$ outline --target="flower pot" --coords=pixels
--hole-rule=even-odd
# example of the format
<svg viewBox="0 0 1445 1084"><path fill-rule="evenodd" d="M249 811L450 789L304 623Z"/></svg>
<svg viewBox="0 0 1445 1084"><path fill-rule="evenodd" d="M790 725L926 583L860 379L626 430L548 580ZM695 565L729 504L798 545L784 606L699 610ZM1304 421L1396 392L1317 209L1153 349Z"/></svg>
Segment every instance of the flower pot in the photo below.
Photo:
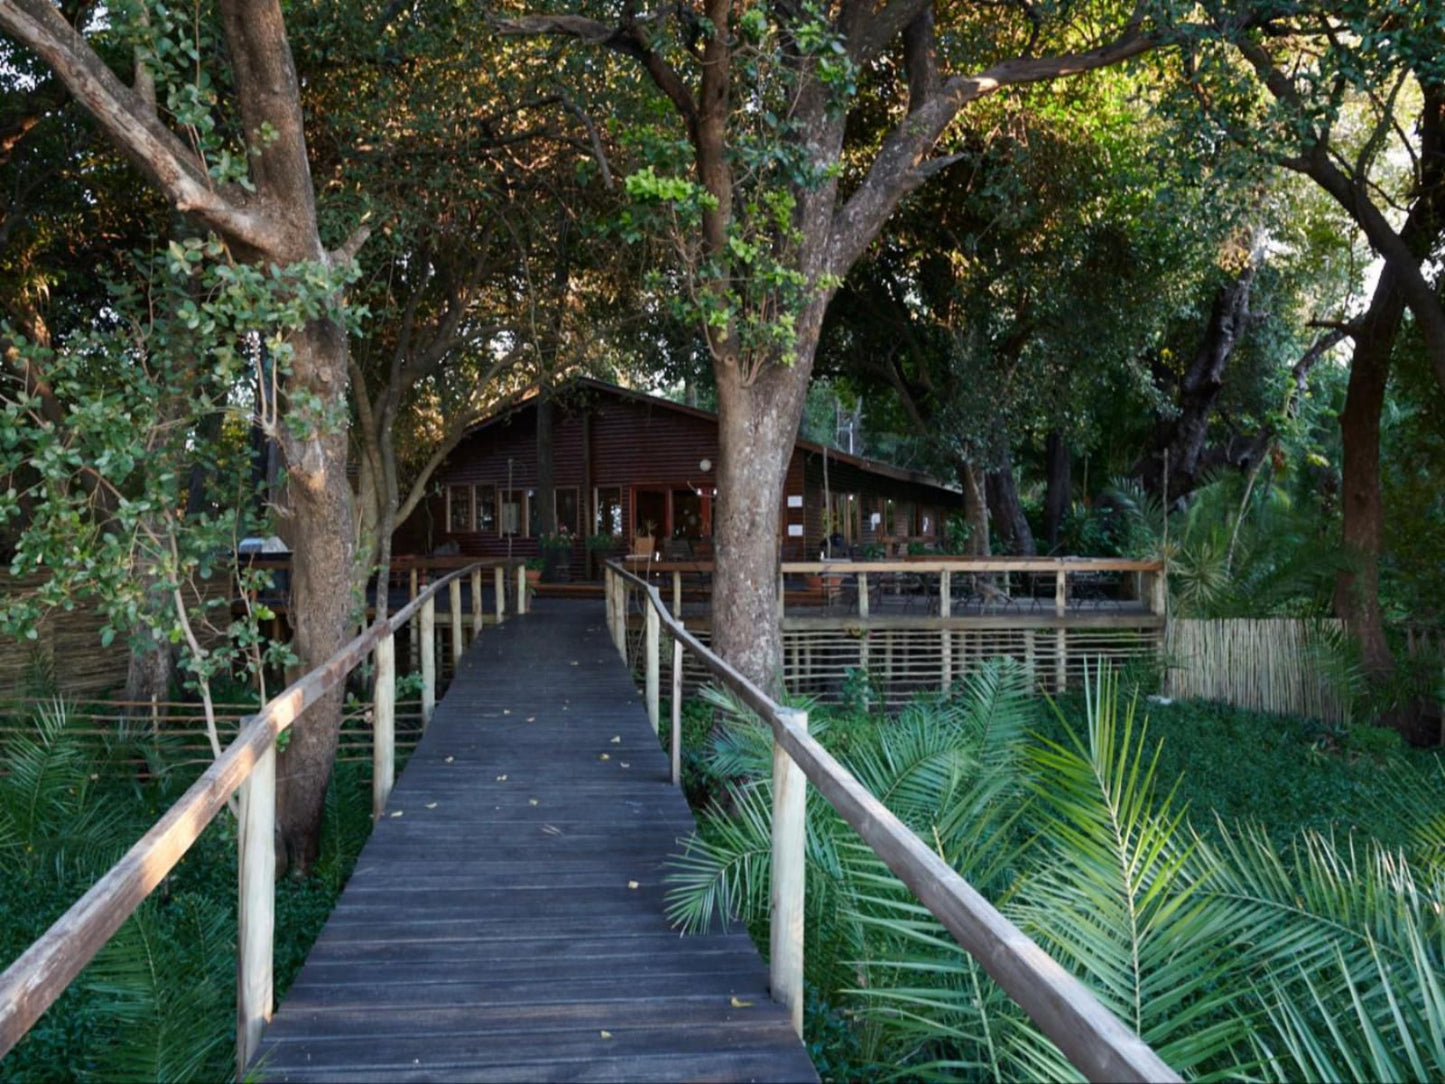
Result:
<svg viewBox="0 0 1445 1084"><path fill-rule="evenodd" d="M632 555L646 557L650 557L653 553L655 541L653 536L649 535L638 535L634 537Z"/></svg>

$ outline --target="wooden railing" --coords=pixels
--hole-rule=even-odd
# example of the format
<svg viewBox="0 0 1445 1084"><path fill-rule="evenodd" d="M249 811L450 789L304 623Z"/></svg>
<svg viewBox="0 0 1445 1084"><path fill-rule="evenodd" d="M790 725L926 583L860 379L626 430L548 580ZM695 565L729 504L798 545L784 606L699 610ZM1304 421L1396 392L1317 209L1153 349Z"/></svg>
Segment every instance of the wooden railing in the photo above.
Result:
<svg viewBox="0 0 1445 1084"><path fill-rule="evenodd" d="M380 818L394 782L395 632L414 619L420 627L423 725L430 720L436 697L435 601L441 590L451 591L451 655L460 659L465 636L460 594L462 576L472 575L473 634L481 630L481 562L474 562L434 582L397 613L370 626L324 663L288 687L246 722L226 750L115 866L0 975L0 1058L9 1052L184 855L234 792L240 792L236 1067L238 1078L254 1053L273 1006L274 865L276 739L314 703L343 684L351 671L374 651L373 818ZM524 608L526 593L523 588L517 596Z"/></svg>
<svg viewBox="0 0 1445 1084"><path fill-rule="evenodd" d="M683 648L693 652L711 674L770 726L773 734L773 809L770 900L771 986L773 996L790 1009L794 1029L801 1037L803 1002L803 929L806 834L805 786L810 781L873 851L1088 1079L1096 1081L1179 1081L1180 1077L1086 988L989 903L870 792L808 733L808 713L783 707L699 642L665 606L658 589L614 561L607 564L605 592L609 630L625 662L628 592L634 588L642 591L646 622L645 677L647 712L655 730L659 727L660 631L664 626L673 641L672 666L671 737L674 783L679 779L681 677Z"/></svg>

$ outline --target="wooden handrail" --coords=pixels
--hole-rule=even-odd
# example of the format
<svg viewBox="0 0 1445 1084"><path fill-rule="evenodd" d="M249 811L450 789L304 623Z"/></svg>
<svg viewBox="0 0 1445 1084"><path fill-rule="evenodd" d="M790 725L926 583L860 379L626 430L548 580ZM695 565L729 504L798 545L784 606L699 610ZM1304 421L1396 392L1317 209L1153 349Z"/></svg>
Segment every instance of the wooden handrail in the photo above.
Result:
<svg viewBox="0 0 1445 1084"><path fill-rule="evenodd" d="M781 561L781 571L787 575L797 574L902 573L933 574L947 571L965 573L1015 572L1161 572L1165 565L1159 560L1111 558L1053 557L984 558L960 556L931 556L926 557L871 560L831 559L824 561ZM623 557L609 562L634 570L643 568L657 572L679 572L712 573L716 563L709 560L670 561Z"/></svg>
<svg viewBox="0 0 1445 1084"><path fill-rule="evenodd" d="M1146 1044L1100 1003L1094 994L987 901L903 823L807 732L806 715L779 705L761 689L707 648L667 611L656 588L611 560L607 573L641 589L658 621L676 641L685 645L719 681L771 727L774 736L775 818L780 769L790 760L875 853L1086 1077L1094 1081L1180 1081L1180 1077ZM616 618L618 608L625 608L625 590L608 590L614 636L621 625ZM781 880L802 891L800 870L773 870L774 885ZM774 971L775 996L790 1004L793 997L801 998L801 975L794 990L778 990ZM795 951L800 961L802 930L797 928ZM773 898L773 921L781 917L776 892ZM791 900L787 910L800 910L800 901ZM773 957L780 955L774 931ZM674 653L674 667L680 666L680 654ZM802 863L800 847L793 861ZM774 862L780 859L775 839Z"/></svg>
<svg viewBox="0 0 1445 1084"><path fill-rule="evenodd" d="M275 738L320 699L343 683L351 670L418 613L432 609L436 594L474 567L470 565L441 578L396 613L370 626L327 660L268 701L242 728L228 747L130 850L0 975L0 1058L11 1050L183 856L234 792L274 758ZM262 1003L270 1014L270 906L264 907L254 929L247 930L246 902L262 890L268 851L274 863L272 833L261 829L268 812L274 814L274 775L269 788L252 787L243 800L241 914L238 941L239 971L238 1072L245 1067L258 1029L244 1005L248 999Z"/></svg>

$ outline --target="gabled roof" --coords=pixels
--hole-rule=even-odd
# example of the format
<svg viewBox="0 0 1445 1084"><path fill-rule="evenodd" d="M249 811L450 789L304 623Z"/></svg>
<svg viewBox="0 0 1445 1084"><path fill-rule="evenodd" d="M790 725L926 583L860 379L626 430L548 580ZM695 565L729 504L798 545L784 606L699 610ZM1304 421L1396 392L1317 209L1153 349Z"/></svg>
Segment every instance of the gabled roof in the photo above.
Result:
<svg viewBox="0 0 1445 1084"><path fill-rule="evenodd" d="M854 466L865 471L898 480L945 490L956 495L961 492L958 486L921 472L852 454L799 438L795 442L795 447L815 455L827 455L829 459ZM578 376L567 380L565 387L582 388L644 404L651 408L661 408L717 424L717 413L682 404L670 399L589 377ZM533 405L541 389L535 386L498 413L472 426L467 435L481 431Z"/></svg>

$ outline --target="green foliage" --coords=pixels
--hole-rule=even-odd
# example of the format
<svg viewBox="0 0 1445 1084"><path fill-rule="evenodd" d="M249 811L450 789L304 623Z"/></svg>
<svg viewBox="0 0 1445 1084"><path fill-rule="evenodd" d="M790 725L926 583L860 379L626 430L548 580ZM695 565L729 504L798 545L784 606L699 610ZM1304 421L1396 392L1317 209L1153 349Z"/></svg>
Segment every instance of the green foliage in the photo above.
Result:
<svg viewBox="0 0 1445 1084"><path fill-rule="evenodd" d="M817 711L825 745L848 735L839 759L966 878L1185 1075L1325 1080L1432 1077L1440 1073L1441 866L1436 774L1362 728L1345 747L1320 747L1306 724L1205 705L1153 705L1147 725L1107 671L1083 693L1044 716L1006 666L981 670L955 699L916 703L894 719ZM814 794L807 809L809 1035L850 1034L827 1063L845 1077L1073 1079L1074 1071L967 954ZM702 811L699 832L675 863L668 903L675 919L690 927L733 916L762 937L767 919L769 780L760 725L714 697L731 737L713 748L719 764L736 773L725 805Z"/></svg>
<svg viewBox="0 0 1445 1084"><path fill-rule="evenodd" d="M0 1081L222 1079L232 1074L235 998L236 831L234 821L223 811L171 873L0 1066ZM0 756L0 961L6 964L44 932L164 811L195 773L169 770L166 744L120 736L100 743L76 733L59 703L36 714L32 734L7 737ZM278 996L290 985L333 905L370 828L369 781L352 765L339 765L326 800L320 857L313 878L278 882L275 965Z"/></svg>

